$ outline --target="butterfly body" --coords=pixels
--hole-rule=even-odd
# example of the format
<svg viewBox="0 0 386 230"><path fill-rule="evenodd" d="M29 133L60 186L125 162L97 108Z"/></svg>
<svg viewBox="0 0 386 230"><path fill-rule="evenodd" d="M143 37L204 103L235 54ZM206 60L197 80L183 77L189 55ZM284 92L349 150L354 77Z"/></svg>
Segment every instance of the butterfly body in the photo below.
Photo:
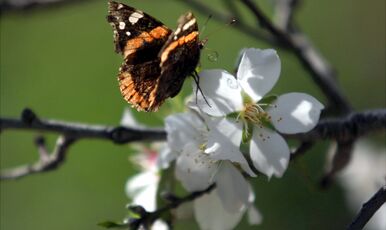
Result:
<svg viewBox="0 0 386 230"><path fill-rule="evenodd" d="M118 79L121 93L125 100L138 110L149 111L157 111L158 109L167 98L176 96L180 91L186 77L190 75L195 69L199 61L200 53L200 46L198 28L195 16L189 12L181 16L178 21L177 29L173 31L156 19L147 14L132 7L112 1L109 1L109 12L107 18L108 22L112 25L114 32L115 51L123 55L124 61L119 70Z"/></svg>

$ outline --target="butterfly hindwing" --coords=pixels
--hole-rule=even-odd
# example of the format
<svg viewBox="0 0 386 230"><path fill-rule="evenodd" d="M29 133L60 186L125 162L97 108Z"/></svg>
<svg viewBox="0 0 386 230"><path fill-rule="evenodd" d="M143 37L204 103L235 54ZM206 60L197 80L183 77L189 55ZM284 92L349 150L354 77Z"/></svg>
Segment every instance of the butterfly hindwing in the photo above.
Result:
<svg viewBox="0 0 386 230"><path fill-rule="evenodd" d="M180 91L184 81L195 69L199 61L200 55L200 51L198 27L196 19L192 13L188 12L179 18L177 28L169 37L159 54L161 71L161 75L159 79L159 84L157 84L157 89L153 92L156 94L155 98L160 100L176 96Z"/></svg>

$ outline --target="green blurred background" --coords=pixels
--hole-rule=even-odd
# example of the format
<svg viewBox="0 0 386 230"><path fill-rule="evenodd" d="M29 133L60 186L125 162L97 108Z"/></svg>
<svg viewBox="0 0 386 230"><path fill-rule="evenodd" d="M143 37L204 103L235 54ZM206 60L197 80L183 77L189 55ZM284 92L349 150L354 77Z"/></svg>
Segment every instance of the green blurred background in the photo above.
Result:
<svg viewBox="0 0 386 230"><path fill-rule="evenodd" d="M18 117L24 107L32 108L40 117L97 124L118 125L126 103L122 100L117 85L116 74L122 58L113 52L112 29L105 19L107 8L106 1L87 1L62 6L19 12L6 12L1 15L0 33L0 116L5 117ZM1 181L0 212L0 230L34 229L81 230L103 229L96 224L105 220L119 220L125 216L125 205L128 200L124 193L124 185L128 177L136 172L127 159L133 153L127 145L115 145L107 141L83 140L72 146L65 164L56 171L26 177L16 181ZM343 90L357 110L385 107L385 50L385 0L360 1L342 0L324 0L320 1L305 1L296 18L298 23L321 52L336 69ZM354 215L347 209L341 188L337 184L325 192L317 189L317 183L322 175L327 143L320 143L301 159L290 166L283 179L272 179L269 183L264 177L253 181L256 193L256 204L265 217L260 229L341 229L348 224ZM211 19L204 34L211 34L201 59L202 68L222 68L232 71L238 52L245 47L269 48L269 45L247 36L230 27L217 31L222 24ZM1 169L35 161L38 155L33 140L37 133L21 131L5 131L0 136L0 163ZM323 96L294 56L284 50L277 49L282 61L281 79L274 89L275 93L295 91L307 92L325 102ZM182 1L133 0L123 2L147 12L174 28L179 15L191 9ZM168 102L158 114L134 113L138 119L150 125L161 126L163 117L178 110L173 106L181 97ZM51 149L57 136L44 134ZM212 49L220 54L217 61L209 61ZM208 16L195 12L201 26ZM185 83L183 96L191 92L190 83ZM269 15L272 11L269 4L260 0ZM223 10L221 1L212 1L218 10ZM253 229L243 223L237 229ZM177 225L177 229L187 229L187 225ZM374 138L381 143L379 136Z"/></svg>

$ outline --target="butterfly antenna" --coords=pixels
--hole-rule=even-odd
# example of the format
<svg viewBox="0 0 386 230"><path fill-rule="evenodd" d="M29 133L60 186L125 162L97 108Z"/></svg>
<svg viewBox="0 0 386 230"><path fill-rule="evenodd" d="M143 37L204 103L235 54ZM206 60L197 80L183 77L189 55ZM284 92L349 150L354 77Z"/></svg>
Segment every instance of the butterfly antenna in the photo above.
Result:
<svg viewBox="0 0 386 230"><path fill-rule="evenodd" d="M204 100L209 107L211 108L211 105L210 105L202 91L201 87L200 89L199 80L199 76L197 72L195 71L194 71L192 76L195 82L197 87L196 90L196 105L198 101L198 92L199 90L202 96L203 96Z"/></svg>
<svg viewBox="0 0 386 230"><path fill-rule="evenodd" d="M209 15L207 18L200 31L202 32L200 32L202 35L205 30L209 21L212 17L212 15Z"/></svg>
<svg viewBox="0 0 386 230"><path fill-rule="evenodd" d="M218 28L207 35L206 35L204 39L200 41L200 47L202 50L208 41L209 36L210 36L214 33L218 33L220 30L224 28L224 25L222 25L219 27ZM237 20L234 18L232 18L229 22L225 24L225 26L229 26L235 24ZM206 27L207 23L212 16L213 15L210 15L207 20L203 27L204 28L200 31L203 31Z"/></svg>

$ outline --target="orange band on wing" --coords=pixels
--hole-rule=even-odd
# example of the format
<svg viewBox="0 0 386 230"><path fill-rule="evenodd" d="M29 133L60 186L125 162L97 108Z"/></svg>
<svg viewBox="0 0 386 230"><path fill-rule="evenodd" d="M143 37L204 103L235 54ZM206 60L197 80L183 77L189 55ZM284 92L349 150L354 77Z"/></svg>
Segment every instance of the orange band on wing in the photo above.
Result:
<svg viewBox="0 0 386 230"><path fill-rule="evenodd" d="M162 52L161 59L161 63L166 61L170 52L171 51L175 49L175 48L179 46L187 43L191 41L197 40L199 33L196 31L184 36L180 37L179 39L173 42Z"/></svg>
<svg viewBox="0 0 386 230"><path fill-rule="evenodd" d="M135 53L138 48L143 47L144 43L149 43L155 40L156 39L165 39L167 38L170 31L166 28L162 26L158 26L149 32L142 32L141 34L134 38L128 40L124 49L123 53L125 58L131 54Z"/></svg>

